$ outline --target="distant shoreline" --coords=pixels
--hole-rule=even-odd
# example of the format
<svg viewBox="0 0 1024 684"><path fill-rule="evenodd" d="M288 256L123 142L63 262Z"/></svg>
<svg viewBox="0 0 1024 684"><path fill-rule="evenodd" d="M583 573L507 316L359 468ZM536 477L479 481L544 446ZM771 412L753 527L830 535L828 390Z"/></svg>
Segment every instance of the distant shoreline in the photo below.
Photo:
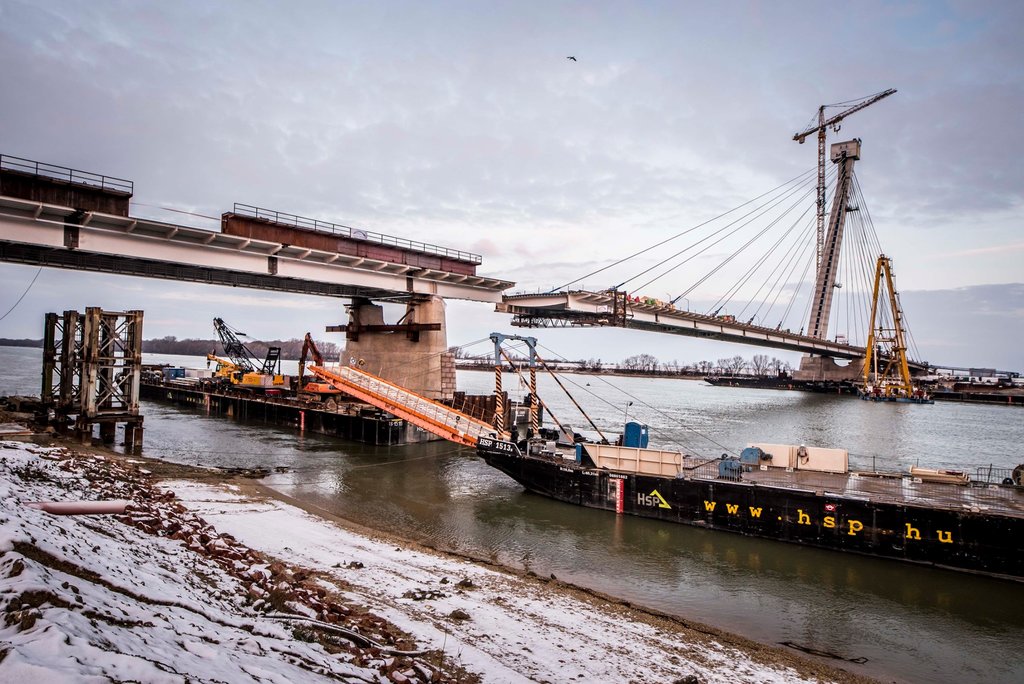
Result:
<svg viewBox="0 0 1024 684"><path fill-rule="evenodd" d="M703 381L707 373L693 374L673 372L651 371L636 372L621 369L611 370L596 370L559 367L552 370L562 373L567 373L583 375L622 377L659 378L667 378L696 381ZM456 370L461 370L494 373L494 367L485 365L462 365L456 364ZM503 372L513 373L517 370L509 366L503 366Z"/></svg>

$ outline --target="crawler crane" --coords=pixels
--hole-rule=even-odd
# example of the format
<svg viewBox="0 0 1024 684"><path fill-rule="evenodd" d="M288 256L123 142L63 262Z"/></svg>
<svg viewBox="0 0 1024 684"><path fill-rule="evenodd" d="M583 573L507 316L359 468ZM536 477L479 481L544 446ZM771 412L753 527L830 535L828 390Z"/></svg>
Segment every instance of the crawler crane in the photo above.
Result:
<svg viewBox="0 0 1024 684"><path fill-rule="evenodd" d="M241 389L260 390L287 388L287 378L280 373L280 347L269 347L265 358L258 368L256 356L240 341L239 337L245 334L232 329L221 318L214 318L214 327L220 339L226 355L230 360L218 357L212 353L207 355L208 364L212 361L217 363L215 377L220 378Z"/></svg>

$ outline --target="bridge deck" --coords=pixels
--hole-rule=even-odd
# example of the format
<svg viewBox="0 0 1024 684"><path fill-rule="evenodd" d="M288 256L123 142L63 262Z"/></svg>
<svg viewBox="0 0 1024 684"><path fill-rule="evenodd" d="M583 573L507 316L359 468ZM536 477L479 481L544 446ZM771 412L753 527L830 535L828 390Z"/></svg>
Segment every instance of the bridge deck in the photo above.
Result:
<svg viewBox="0 0 1024 684"><path fill-rule="evenodd" d="M492 277L473 275L264 240L147 219L90 211L78 212L74 208L0 194L0 261L82 270L327 296L377 298L423 295L496 303L512 282Z"/></svg>
<svg viewBox="0 0 1024 684"><path fill-rule="evenodd" d="M864 348L814 338L784 330L741 323L727 316L710 316L694 312L680 310L669 304L626 301L625 327L763 346L843 358L863 358ZM561 327L623 326L622 316L616 317L614 297L607 292L570 291L531 295L510 295L504 297L499 309L514 315L513 325L524 327Z"/></svg>
<svg viewBox="0 0 1024 684"><path fill-rule="evenodd" d="M837 358L862 359L865 354L864 348L827 340L823 340L785 330L742 323L729 316L712 316L678 309L670 304L627 301L625 316L619 311L617 316L615 299L610 293L578 290L538 294L506 295L497 309L514 316L512 325L521 327L621 327L725 341L781 349ZM923 363L911 362L912 368L924 368Z"/></svg>

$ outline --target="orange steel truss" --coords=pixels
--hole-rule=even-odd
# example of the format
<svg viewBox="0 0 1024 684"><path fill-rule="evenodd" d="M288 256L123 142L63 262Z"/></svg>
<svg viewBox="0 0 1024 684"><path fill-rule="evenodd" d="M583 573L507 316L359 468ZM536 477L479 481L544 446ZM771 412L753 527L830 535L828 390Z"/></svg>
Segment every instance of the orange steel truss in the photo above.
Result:
<svg viewBox="0 0 1024 684"><path fill-rule="evenodd" d="M501 439L509 439L508 433L443 404L422 396L370 373L351 367L341 367L335 370L329 370L320 366L308 366L309 371L340 390L376 407L386 411L444 439L467 446L475 447L480 436L493 436Z"/></svg>

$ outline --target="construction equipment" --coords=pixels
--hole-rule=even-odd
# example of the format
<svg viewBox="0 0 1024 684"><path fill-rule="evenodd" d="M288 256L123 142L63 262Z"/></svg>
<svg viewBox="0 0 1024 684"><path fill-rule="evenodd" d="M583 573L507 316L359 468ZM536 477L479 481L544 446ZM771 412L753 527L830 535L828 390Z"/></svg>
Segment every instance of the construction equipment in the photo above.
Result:
<svg viewBox="0 0 1024 684"><path fill-rule="evenodd" d="M863 371L864 395L868 398L891 400L898 399L925 403L927 398L924 392L913 386L908 363L902 312L894 286L890 259L883 254L878 257L875 274L869 332ZM886 327L878 311L883 275L888 296L892 328Z"/></svg>
<svg viewBox="0 0 1024 684"><path fill-rule="evenodd" d="M215 376L226 380L234 386L245 389L263 389L279 388L287 385L287 379L280 372L281 347L268 347L265 359L260 363L252 352L240 340L245 334L231 328L220 318L214 318L214 326L226 354L230 361L208 353L208 363L215 360L218 365Z"/></svg>
<svg viewBox="0 0 1024 684"><path fill-rule="evenodd" d="M860 100L820 106L818 112L818 124L794 135L793 140L803 144L809 135L817 133L818 144L817 211L817 255L816 266L820 268L824 249L824 221L826 198L825 172L826 144L826 131L831 126L836 133L840 129L839 122L848 116L898 91L894 89L888 89L879 93ZM851 105L844 110L826 119L825 114L826 107L842 106L847 104Z"/></svg>
<svg viewBox="0 0 1024 684"><path fill-rule="evenodd" d="M233 378L240 377L242 369L234 363L226 359L219 357L210 352L207 356L207 368L209 368L211 362L216 362L216 367L213 374L213 378L231 382Z"/></svg>
<svg viewBox="0 0 1024 684"><path fill-rule="evenodd" d="M304 396L322 399L327 395L336 395L342 393L340 389L327 382L305 382L305 372L307 357L311 356L315 366L324 367L324 359L308 331L305 336L300 356L298 371L298 380L296 392L300 398Z"/></svg>

